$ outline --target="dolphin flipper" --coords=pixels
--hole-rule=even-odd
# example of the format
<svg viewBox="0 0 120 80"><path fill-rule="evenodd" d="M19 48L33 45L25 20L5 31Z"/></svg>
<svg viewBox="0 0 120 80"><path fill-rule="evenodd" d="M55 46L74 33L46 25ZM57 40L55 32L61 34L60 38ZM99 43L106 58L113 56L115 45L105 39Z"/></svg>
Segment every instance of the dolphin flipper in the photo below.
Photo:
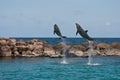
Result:
<svg viewBox="0 0 120 80"><path fill-rule="evenodd" d="M55 36L55 31L53 33Z"/></svg>
<svg viewBox="0 0 120 80"><path fill-rule="evenodd" d="M76 33L76 36L79 32L78 30Z"/></svg>

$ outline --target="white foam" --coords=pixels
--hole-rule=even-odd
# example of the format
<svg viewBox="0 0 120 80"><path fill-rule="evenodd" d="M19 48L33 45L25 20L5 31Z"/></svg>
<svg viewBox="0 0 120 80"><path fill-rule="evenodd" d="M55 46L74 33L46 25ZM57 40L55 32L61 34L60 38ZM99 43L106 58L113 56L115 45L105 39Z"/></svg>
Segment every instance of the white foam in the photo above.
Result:
<svg viewBox="0 0 120 80"><path fill-rule="evenodd" d="M63 61L59 63L63 64L67 64L69 63L65 60L64 59Z"/></svg>
<svg viewBox="0 0 120 80"><path fill-rule="evenodd" d="M97 63L87 63L87 65L94 66L98 66L102 64Z"/></svg>

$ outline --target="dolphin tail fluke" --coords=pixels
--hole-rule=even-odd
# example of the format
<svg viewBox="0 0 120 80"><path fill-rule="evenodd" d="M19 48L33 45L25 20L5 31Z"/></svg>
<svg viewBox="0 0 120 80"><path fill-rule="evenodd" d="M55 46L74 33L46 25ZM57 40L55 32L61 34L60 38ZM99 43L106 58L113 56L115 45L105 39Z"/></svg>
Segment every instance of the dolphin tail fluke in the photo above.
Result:
<svg viewBox="0 0 120 80"><path fill-rule="evenodd" d="M66 36L62 36L62 38L68 38Z"/></svg>
<svg viewBox="0 0 120 80"><path fill-rule="evenodd" d="M62 36L60 37L59 38L59 39L68 38L66 36Z"/></svg>

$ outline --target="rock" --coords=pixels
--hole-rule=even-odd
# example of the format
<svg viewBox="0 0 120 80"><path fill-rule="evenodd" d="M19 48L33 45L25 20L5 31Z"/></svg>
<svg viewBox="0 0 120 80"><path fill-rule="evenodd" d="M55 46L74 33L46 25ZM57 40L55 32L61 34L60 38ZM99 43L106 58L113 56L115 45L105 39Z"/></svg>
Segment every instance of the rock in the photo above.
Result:
<svg viewBox="0 0 120 80"><path fill-rule="evenodd" d="M103 43L99 43L97 46L97 50L101 53L98 55L106 55L106 51L112 48L111 47L109 44Z"/></svg>
<svg viewBox="0 0 120 80"><path fill-rule="evenodd" d="M12 54L12 56L20 56L20 55L16 46L14 46L11 48Z"/></svg>
<svg viewBox="0 0 120 80"><path fill-rule="evenodd" d="M14 39L9 39L8 41L8 45L11 46L15 46L16 44L16 40Z"/></svg>
<svg viewBox="0 0 120 80"><path fill-rule="evenodd" d="M109 49L111 50L107 50L106 55L109 56L120 56L120 49Z"/></svg>
<svg viewBox="0 0 120 80"><path fill-rule="evenodd" d="M70 57L73 56L69 54L69 51L71 46L69 45L67 45L62 42L53 47L55 51L56 54L61 55L60 57L67 56L65 57Z"/></svg>
<svg viewBox="0 0 120 80"><path fill-rule="evenodd" d="M44 53L43 51L44 55L44 56L51 57L49 56L56 55L55 51L51 45L46 45L48 44L44 45Z"/></svg>
<svg viewBox="0 0 120 80"><path fill-rule="evenodd" d="M120 43L112 43L111 46L113 49L120 49Z"/></svg>
<svg viewBox="0 0 120 80"><path fill-rule="evenodd" d="M32 51L35 55L39 56L43 56L43 49L42 49L38 46L37 45L33 51Z"/></svg>
<svg viewBox="0 0 120 80"><path fill-rule="evenodd" d="M83 42L81 45L87 49L88 49L89 45L89 43L87 42Z"/></svg>
<svg viewBox="0 0 120 80"><path fill-rule="evenodd" d="M55 52L55 50L44 50L44 56L48 57L52 55L57 55Z"/></svg>
<svg viewBox="0 0 120 80"><path fill-rule="evenodd" d="M44 46L43 42L35 42L33 46L33 50L32 51L35 55L39 56L43 56Z"/></svg>
<svg viewBox="0 0 120 80"><path fill-rule="evenodd" d="M47 45L47 42L43 41L39 41L38 39L34 39L32 40L27 42L28 44L35 45L42 45L46 43Z"/></svg>
<svg viewBox="0 0 120 80"><path fill-rule="evenodd" d="M80 50L70 50L69 53L70 56L75 57L80 57L84 56L84 53Z"/></svg>
<svg viewBox="0 0 120 80"><path fill-rule="evenodd" d="M66 52L69 48L69 46L68 46L62 42L60 43L55 46L53 46L53 50L54 49L56 54L62 54L63 50L66 49Z"/></svg>
<svg viewBox="0 0 120 80"><path fill-rule="evenodd" d="M9 46L3 46L1 47L0 48L0 56L11 56L12 51L11 50Z"/></svg>
<svg viewBox="0 0 120 80"><path fill-rule="evenodd" d="M90 44L87 42L83 42L81 45L84 47L84 51L87 51L88 50L90 46L89 47ZM94 50L95 49L97 48L97 43L94 41L93 40L92 44L91 44ZM82 49L82 51L83 51L83 50Z"/></svg>
<svg viewBox="0 0 120 80"><path fill-rule="evenodd" d="M55 52L59 52L60 54L60 52L63 47L63 43L60 43L53 47L55 50Z"/></svg>
<svg viewBox="0 0 120 80"><path fill-rule="evenodd" d="M21 56L27 57L31 57L36 55L32 54L32 52L28 50L29 51L22 51L22 55Z"/></svg>
<svg viewBox="0 0 120 80"><path fill-rule="evenodd" d="M18 45L20 46L16 46L14 49L16 50L13 51L13 55L17 56L24 56L28 54L29 53L25 53L28 51L29 51L29 50L28 46L22 45ZM17 54L17 52L18 52L18 53ZM19 52L19 55L18 54Z"/></svg>
<svg viewBox="0 0 120 80"><path fill-rule="evenodd" d="M74 50L80 50L84 52L85 50L86 52L86 48L84 46L80 45L73 45L68 49L72 50L76 49Z"/></svg>
<svg viewBox="0 0 120 80"><path fill-rule="evenodd" d="M74 45L69 48L69 53L68 51L69 55L69 56L76 57L80 57L84 55L83 52L85 48L83 46L79 45ZM82 50L83 50L83 51L82 52Z"/></svg>
<svg viewBox="0 0 120 80"><path fill-rule="evenodd" d="M92 50L91 52L90 48L88 51L84 52L84 56L89 56L90 53L92 56L101 55L101 53L97 50Z"/></svg>
<svg viewBox="0 0 120 80"><path fill-rule="evenodd" d="M51 58L62 58L63 56L59 54L54 54L49 56Z"/></svg>
<svg viewBox="0 0 120 80"><path fill-rule="evenodd" d="M4 46L7 45L7 41L3 39L1 39L0 42L0 46Z"/></svg>
<svg viewBox="0 0 120 80"><path fill-rule="evenodd" d="M44 43L41 41L35 39L33 40L32 40L28 42L22 42L24 41L17 42L16 46L17 44L16 48L17 46L17 48L20 55L23 56L29 57L34 56L43 56L43 53Z"/></svg>
<svg viewBox="0 0 120 80"><path fill-rule="evenodd" d="M97 49L100 50L106 50L111 48L109 44L104 43L100 43L97 45Z"/></svg>
<svg viewBox="0 0 120 80"><path fill-rule="evenodd" d="M27 45L29 50L32 51L35 49L35 45L29 44Z"/></svg>
<svg viewBox="0 0 120 80"><path fill-rule="evenodd" d="M16 42L16 46L25 46L26 44L26 42L25 42L21 40L21 41Z"/></svg>
<svg viewBox="0 0 120 80"><path fill-rule="evenodd" d="M12 54L12 56L21 56L18 51L14 51Z"/></svg>
<svg viewBox="0 0 120 80"><path fill-rule="evenodd" d="M0 39L1 53L0 51L1 55L2 56L13 56L13 49L16 44L16 40L14 39L7 38L4 38Z"/></svg>
<svg viewBox="0 0 120 80"><path fill-rule="evenodd" d="M100 52L99 50L95 50L96 55L103 55L104 57L105 54Z"/></svg>
<svg viewBox="0 0 120 80"><path fill-rule="evenodd" d="M16 47L19 52L26 51L29 49L28 46L20 45L22 46L18 45L20 46L16 46Z"/></svg>

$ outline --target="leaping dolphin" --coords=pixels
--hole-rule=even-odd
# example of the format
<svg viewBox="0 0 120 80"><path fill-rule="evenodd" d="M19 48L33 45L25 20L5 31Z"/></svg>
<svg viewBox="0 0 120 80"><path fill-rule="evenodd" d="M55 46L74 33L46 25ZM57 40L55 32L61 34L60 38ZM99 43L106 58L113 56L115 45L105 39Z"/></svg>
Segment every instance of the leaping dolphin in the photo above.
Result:
<svg viewBox="0 0 120 80"><path fill-rule="evenodd" d="M77 30L76 35L79 33L83 38L85 38L90 41L93 41L93 38L92 38L87 34L88 30L81 29L83 28L77 23L75 23L76 25Z"/></svg>
<svg viewBox="0 0 120 80"><path fill-rule="evenodd" d="M62 35L59 28L57 24L54 24L54 34L56 34L61 38L65 38L67 37L63 36Z"/></svg>

